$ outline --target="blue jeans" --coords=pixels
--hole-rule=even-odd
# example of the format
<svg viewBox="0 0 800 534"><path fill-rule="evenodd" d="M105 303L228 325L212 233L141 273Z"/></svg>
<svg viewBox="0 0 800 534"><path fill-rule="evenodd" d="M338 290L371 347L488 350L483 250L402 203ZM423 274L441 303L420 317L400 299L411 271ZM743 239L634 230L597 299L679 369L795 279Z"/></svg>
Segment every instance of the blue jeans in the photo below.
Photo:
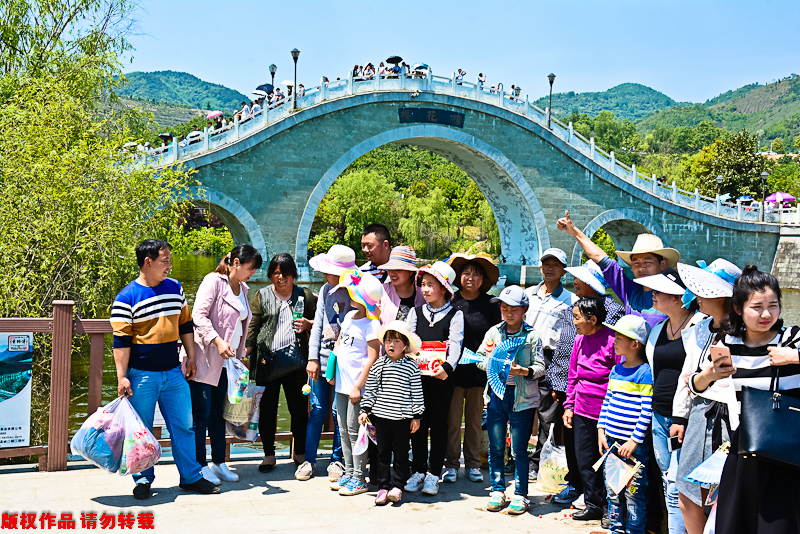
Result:
<svg viewBox="0 0 800 534"><path fill-rule="evenodd" d="M675 481L667 481L667 474L670 464L672 454L668 449L668 441L670 428L672 424L672 418L663 416L654 411L652 421L652 433L654 453L656 462L662 474L662 478L666 500L668 516L669 534L687 534L679 504L679 493ZM681 453L678 449L678 458Z"/></svg>
<svg viewBox="0 0 800 534"><path fill-rule="evenodd" d="M307 427L305 450L305 459L312 464L316 464L317 452L323 426L329 410L332 406L334 425L334 436L332 448L331 462L342 461L342 449L337 418L336 406L332 396L333 386L329 384L321 372L319 377L311 383L310 403L311 407Z"/></svg>
<svg viewBox="0 0 800 534"><path fill-rule="evenodd" d="M618 494L614 494L606 483L608 506L608 517L611 524L611 532L625 534L644 534L647 521L647 498L646 494L647 478L648 446L644 443L636 447L630 459L637 460L643 465L633 477L626 489ZM607 437L609 447L616 443L620 446L624 445L625 441ZM607 457L604 469L606 479L609 475L607 471L609 463ZM627 516L625 518L622 510L624 506L627 512ZM611 454L615 454L619 449L615 449Z"/></svg>
<svg viewBox="0 0 800 534"><path fill-rule="evenodd" d="M167 371L148 371L129 368L127 375L133 394L129 399L133 407L147 427L152 431L156 402L158 404L170 435L172 454L180 475L180 484L191 484L202 478L200 465L197 461L193 427L191 397L189 385L179 366ZM153 467L142 472L132 475L134 482L145 481L152 483L155 477Z"/></svg>
<svg viewBox="0 0 800 534"><path fill-rule="evenodd" d="M220 377L219 382L216 386L194 381L189 381L192 405L193 429L195 436L196 459L201 466L205 466L207 462L206 447L206 430L210 439L212 462L218 465L225 462L226 442L226 424L223 416L227 391L227 373L223 367Z"/></svg>
<svg viewBox="0 0 800 534"><path fill-rule="evenodd" d="M504 463L504 453L506 442L506 430L509 423L511 428L511 445L513 453L515 468L515 495L519 495L527 498L529 461L527 451L528 441L534 408L517 412L513 411L513 407L515 395L515 386L508 385L502 400L491 391L490 400L487 410L487 427L489 438L489 459L491 483L491 491L505 492Z"/></svg>

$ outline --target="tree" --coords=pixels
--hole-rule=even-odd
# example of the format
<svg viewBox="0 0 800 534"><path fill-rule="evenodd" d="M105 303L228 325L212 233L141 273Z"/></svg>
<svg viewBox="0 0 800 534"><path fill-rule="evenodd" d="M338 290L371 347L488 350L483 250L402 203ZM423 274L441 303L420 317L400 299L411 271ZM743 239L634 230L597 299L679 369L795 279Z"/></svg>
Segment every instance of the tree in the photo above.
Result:
<svg viewBox="0 0 800 534"><path fill-rule="evenodd" d="M783 154L785 153L785 149L784 144L782 138L778 137L772 142L771 146L773 151L779 154Z"/></svg>
<svg viewBox="0 0 800 534"><path fill-rule="evenodd" d="M435 252L447 250L453 240L450 230L454 223L451 212L447 205L447 201L441 190L433 189L427 197L423 198L410 197L406 205L408 215L400 221L400 229L408 244L416 250L425 250L428 258L433 258Z"/></svg>
<svg viewBox="0 0 800 534"><path fill-rule="evenodd" d="M744 195L760 196L761 187L760 180L760 175L768 166L766 158L756 155L756 135L751 135L745 130L741 130L735 134L716 140L713 144L702 149L699 153L692 157L692 161L690 166L692 174L698 179L697 186L703 194L713 196L717 190L716 176L723 176L722 193L728 193L734 198Z"/></svg>
<svg viewBox="0 0 800 534"><path fill-rule="evenodd" d="M799 150L800 150L800 135L799 135L795 138L794 142L794 146Z"/></svg>

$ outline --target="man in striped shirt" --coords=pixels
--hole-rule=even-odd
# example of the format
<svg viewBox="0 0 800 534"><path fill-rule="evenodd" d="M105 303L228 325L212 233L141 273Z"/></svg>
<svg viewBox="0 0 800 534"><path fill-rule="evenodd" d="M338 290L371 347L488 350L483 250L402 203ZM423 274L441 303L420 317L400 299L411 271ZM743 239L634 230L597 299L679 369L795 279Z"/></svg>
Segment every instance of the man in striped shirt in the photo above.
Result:
<svg viewBox="0 0 800 534"><path fill-rule="evenodd" d="M110 318L114 338L113 349L118 381L118 394L127 396L144 423L152 431L156 402L160 405L171 439L172 454L180 474L180 488L200 493L219 493L219 487L202 477L200 465L196 460L190 389L187 380L193 378L195 373L193 320L180 283L168 277L171 266L171 246L164 241L149 238L136 247L137 262L140 269L139 277L127 285L115 298ZM135 499L145 499L151 496L151 485L154 480L154 468L132 475L136 485L133 492ZM178 350L179 337L186 351L186 377L182 371Z"/></svg>

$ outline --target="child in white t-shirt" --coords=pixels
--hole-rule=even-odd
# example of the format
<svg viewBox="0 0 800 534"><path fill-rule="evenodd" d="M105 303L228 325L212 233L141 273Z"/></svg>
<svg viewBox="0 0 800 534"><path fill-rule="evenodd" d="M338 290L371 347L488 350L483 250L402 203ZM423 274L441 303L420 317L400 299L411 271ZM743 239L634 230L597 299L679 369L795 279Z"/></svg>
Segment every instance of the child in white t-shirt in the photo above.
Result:
<svg viewBox="0 0 800 534"><path fill-rule="evenodd" d="M367 491L364 471L368 454L354 455L353 453L359 430L358 418L360 410L360 401L370 368L377 359L380 345L378 338L380 309L379 304L383 294L383 287L379 280L373 276L356 270L348 270L341 274L339 284L334 290L342 287L348 290L354 310L346 315L341 327L341 332L334 349L336 357L336 372L334 381L336 394L337 417L342 443L342 450L345 467L345 474L330 486L342 495L356 495Z"/></svg>

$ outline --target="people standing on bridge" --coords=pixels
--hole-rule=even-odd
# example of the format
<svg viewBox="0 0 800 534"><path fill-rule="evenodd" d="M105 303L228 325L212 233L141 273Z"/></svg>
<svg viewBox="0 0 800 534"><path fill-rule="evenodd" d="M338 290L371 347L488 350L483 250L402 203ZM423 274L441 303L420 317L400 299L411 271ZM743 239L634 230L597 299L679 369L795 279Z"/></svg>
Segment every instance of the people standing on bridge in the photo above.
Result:
<svg viewBox="0 0 800 534"><path fill-rule="evenodd" d="M381 324L385 325L395 320L405 321L411 309L424 304L425 300L414 282L418 269L416 263L417 258L415 252L411 247L403 245L392 249L388 262L381 265L378 268L387 272L388 281L383 284L384 294L381 303Z"/></svg>
<svg viewBox="0 0 800 534"><path fill-rule="evenodd" d="M456 76L456 81L457 85L462 85L465 74L466 76L466 71L462 70L463 69L458 69L458 72Z"/></svg>
<svg viewBox="0 0 800 534"><path fill-rule="evenodd" d="M193 320L180 283L168 277L172 265L170 244L162 240L148 239L138 244L135 251L140 275L120 291L113 303L110 320L113 330L113 350L117 376L117 393L128 397L133 407L149 430L153 430L156 402L161 407L170 436L173 458L180 474L180 487L186 490L207 494L219 493L219 487L203 477L195 452L195 437L192 428L191 388L186 380L195 378L196 371ZM155 478L153 467L132 476L136 485L132 493L137 500L151 497L151 486ZM179 338L186 350L185 375L182 370L178 350Z"/></svg>
<svg viewBox="0 0 800 534"><path fill-rule="evenodd" d="M477 80L477 83L479 84L481 91L484 87L484 85L486 81L486 77L483 73L479 73Z"/></svg>
<svg viewBox="0 0 800 534"><path fill-rule="evenodd" d="M333 245L326 253L320 254L310 259L309 264L315 271L323 273L326 282L320 290L317 307L309 343L309 356L306 371L311 380L310 409L305 446L306 460L295 472L295 478L299 480L307 480L315 476L317 455L322 429L328 413L332 410L334 422L334 435L331 458L327 471L330 482L337 480L344 474L341 442L332 387L325 379L330 352L333 348L339 335L344 318L351 309L349 295L345 289L333 290L338 284L340 275L346 270L355 269L355 252L348 247L341 245Z"/></svg>
<svg viewBox="0 0 800 534"><path fill-rule="evenodd" d="M371 224L363 229L361 243L362 250L368 261L359 268L363 273L367 273L373 275L382 283L387 282L387 271L378 267L390 261L391 249L391 237L388 228L381 224Z"/></svg>
<svg viewBox="0 0 800 534"><path fill-rule="evenodd" d="M260 99L259 101L258 99L253 103L251 111L251 115L254 116L261 111Z"/></svg>
<svg viewBox="0 0 800 534"><path fill-rule="evenodd" d="M544 360L546 370L551 366L554 354L557 348L564 323L564 311L570 309L578 299L573 293L565 289L560 279L566 274L567 257L563 249L551 248L544 251L540 259L540 269L543 279L541 283L525 290L529 303L525 320L534 330L542 343ZM548 439L551 425L555 425L555 438L558 445L563 443L562 419L563 405L554 391L548 377L544 376L538 381L539 393L538 414L539 430L531 428L531 432L538 432L538 445L530 457L531 464L529 474L531 481L535 481L539 470L539 461L542 449Z"/></svg>
<svg viewBox="0 0 800 534"><path fill-rule="evenodd" d="M243 101L241 104L241 108L239 112L238 113L239 117L239 121L242 122L248 119L250 112L250 108L247 103Z"/></svg>
<svg viewBox="0 0 800 534"><path fill-rule="evenodd" d="M260 402L259 433L263 444L264 458L258 468L261 473L271 472L275 465L275 439L280 391L282 386L291 418L290 426L293 438L293 458L297 467L305 461L305 446L308 417L308 402L301 389L307 381L307 374L303 366L275 377L271 373L271 361L294 361L300 355L304 361L308 359L309 342L308 333L312 328L318 300L308 288L302 288L294 283L298 276L295 262L289 254L282 253L274 256L269 263L267 274L273 284L257 291L251 301L252 318L248 330L246 345L257 385L266 386ZM293 319L293 311L300 298L304 301L302 318Z"/></svg>
<svg viewBox="0 0 800 534"><path fill-rule="evenodd" d="M465 475L473 482L482 482L480 451L482 417L484 406L484 392L487 380L486 373L478 368L476 363L458 365L453 372L454 389L448 419L448 444L445 457L445 472L442 478L443 482L456 482L462 451L462 437L461 433L462 419L464 424L463 449ZM499 277L499 270L488 255L482 253L477 255L454 254L448 261L456 272L455 284L459 289L452 300L452 306L464 313L464 348L476 352L490 328L502 321L499 304L488 295L488 291L496 284Z"/></svg>
<svg viewBox="0 0 800 534"><path fill-rule="evenodd" d="M193 309L196 374L189 382L191 392L195 439L196 457L202 468L203 477L218 485L222 481L238 481L240 476L230 471L225 462L226 446L226 425L223 416L228 384L224 361L230 358L245 359L245 338L252 315L249 306L247 281L262 264L262 257L255 248L247 244L237 246L223 258L215 271L205 276L197 292ZM208 465L206 449L206 430L210 439L212 462Z"/></svg>

